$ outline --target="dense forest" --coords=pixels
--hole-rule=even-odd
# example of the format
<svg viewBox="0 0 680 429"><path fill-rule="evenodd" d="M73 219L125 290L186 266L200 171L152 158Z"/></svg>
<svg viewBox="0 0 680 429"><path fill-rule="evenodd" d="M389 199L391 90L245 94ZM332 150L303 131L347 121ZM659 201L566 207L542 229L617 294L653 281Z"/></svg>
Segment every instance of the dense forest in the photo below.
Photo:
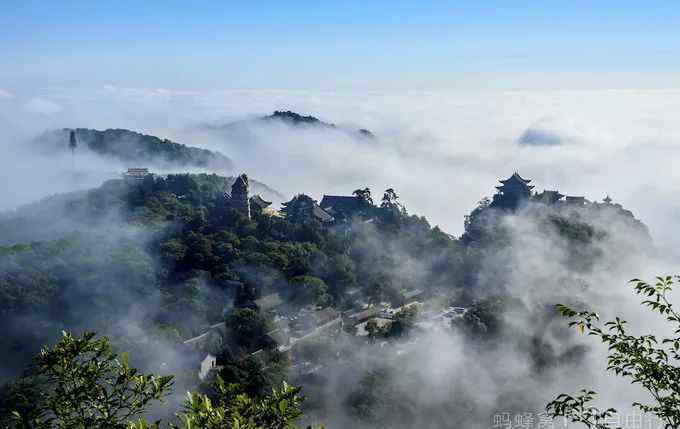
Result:
<svg viewBox="0 0 680 429"><path fill-rule="evenodd" d="M34 218L60 216L69 226L61 237L52 229L50 239L16 242L0 247L0 314L5 322L0 348L3 357L4 401L10 401L17 387L34 379L28 364L43 344L52 344L62 330L79 333L91 330L110 338L115 351L129 351L133 364L154 373L174 374L178 390L196 389L214 398L216 376L253 398L262 397L285 381L304 386L309 399L306 405L311 421L323 420L338 405L355 424L418 424L421 413L416 397L403 396L401 385L422 383L417 372L409 373L403 361L414 356L391 353L389 359L373 348L370 369L357 371L352 362L362 358L365 348L415 341L423 327L418 320L456 307L466 310L446 323L479 347L492 347L493 341L509 333L506 314L519 314L536 322L554 317L546 309L547 302L530 309L510 287L521 240L543 237L565 250L563 262L574 274L555 279L565 290L583 288L580 278L611 263L602 248L613 241L625 253L626 246L649 247L647 228L619 205L608 203L550 204L533 194L519 210L502 209L484 198L465 220L465 233L458 239L407 210L394 190L388 188L377 202L368 188L355 190L352 196L357 203L352 212L325 217L315 216L321 208L311 196L297 195L279 210L253 210L249 216L234 209L224 195L233 179L207 174L181 174L153 177L144 187L114 179L95 189L52 201L48 211L34 205ZM358 314L380 308L397 310L388 318L371 318L362 326L345 325L342 331L317 336L296 346L292 356L273 333L286 322L289 332L309 332L308 327L328 323L323 314ZM575 360L582 351L575 347L561 354L548 350L529 332L513 336L537 369ZM353 389L328 394L330 371L353 380ZM216 369L201 381L197 374L206 352L217 357ZM0 221L0 229L32 228L11 218ZM446 414L451 404L433 404L428 412L434 416ZM528 220L533 225L518 237L514 223ZM184 341L206 333L200 347L187 347ZM412 290L419 295L419 306L405 305ZM274 295L281 301L275 309L264 303ZM608 229L614 218L620 229Z"/></svg>

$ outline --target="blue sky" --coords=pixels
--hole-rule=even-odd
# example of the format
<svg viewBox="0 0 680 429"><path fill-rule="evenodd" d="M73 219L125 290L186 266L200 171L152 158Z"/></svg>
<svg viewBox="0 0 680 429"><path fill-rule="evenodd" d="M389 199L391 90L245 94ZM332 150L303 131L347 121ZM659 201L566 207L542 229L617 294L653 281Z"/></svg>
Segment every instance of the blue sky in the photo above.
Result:
<svg viewBox="0 0 680 429"><path fill-rule="evenodd" d="M551 89L659 88L680 87L680 1L537 1L533 2L487 1L435 2L367 1L285 1L230 2L218 1L69 1L59 2L3 0L0 4L0 88L15 91L46 87L97 87L108 84L132 87L159 87L177 89L257 89L388 90L499 89L504 90Z"/></svg>

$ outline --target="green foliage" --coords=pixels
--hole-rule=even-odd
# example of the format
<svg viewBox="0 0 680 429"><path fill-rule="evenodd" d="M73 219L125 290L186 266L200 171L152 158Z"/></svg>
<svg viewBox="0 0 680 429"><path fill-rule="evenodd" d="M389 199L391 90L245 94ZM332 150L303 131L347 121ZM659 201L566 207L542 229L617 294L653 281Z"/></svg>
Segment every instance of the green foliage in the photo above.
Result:
<svg viewBox="0 0 680 429"><path fill-rule="evenodd" d="M336 255L331 258L326 266L326 270L323 276L325 281L328 286L328 293L331 295L333 302L340 303L344 301L346 292L357 286L357 281L354 264L351 259L344 255Z"/></svg>
<svg viewBox="0 0 680 429"><path fill-rule="evenodd" d="M140 374L136 368L130 367L126 353L118 356L112 350L107 337L96 338L94 333L85 333L78 338L64 332L60 341L51 348L45 347L37 357L33 378L24 378L22 383L17 383L11 393L13 401L3 401L2 411L8 414L1 416L0 424L9 428L55 429L158 429L163 426L161 421L149 423L143 415L155 401L162 401L172 387L173 377ZM295 421L302 416L300 388L283 383L281 388L273 388L270 393L256 396L243 392L240 384L227 384L218 376L214 386L214 396L189 392L183 410L177 414L179 424L170 423L167 429L296 429Z"/></svg>
<svg viewBox="0 0 680 429"><path fill-rule="evenodd" d="M351 413L361 420L373 423L380 422L383 417L390 414L390 406L393 402L390 399L394 393L390 384L393 375L391 371L385 368L379 368L365 374L360 381L358 389L347 398L347 405Z"/></svg>
<svg viewBox="0 0 680 429"><path fill-rule="evenodd" d="M378 323L375 319L371 319L365 324L365 329L368 333L368 338L370 342L375 342L376 338L381 334L381 330Z"/></svg>
<svg viewBox="0 0 680 429"><path fill-rule="evenodd" d="M270 395L257 399L242 393L237 393L238 389L236 385L226 385L219 377L215 385L219 395L218 400L213 400L206 395L195 393L190 393L186 402L184 411L179 416L181 423L176 429L296 429L295 421L302 415L301 407L303 398L300 394L300 388L290 386L284 383L282 387L273 389ZM144 429L148 427L138 423L129 427L131 429Z"/></svg>
<svg viewBox="0 0 680 429"><path fill-rule="evenodd" d="M128 420L144 413L153 401L162 400L168 393L172 385L173 376L163 376L159 377L141 374L129 364L127 355L117 356L112 350L107 337L96 339L94 333L84 333L79 339L68 333L63 333L61 340L51 348L44 347L35 361L35 375L43 380L32 408L24 414L15 411L15 427L80 429L93 428L125 428Z"/></svg>
<svg viewBox="0 0 680 429"><path fill-rule="evenodd" d="M250 356L240 360L233 360L225 362L218 375L228 384L233 384L239 387L240 391L254 397L259 397L264 395L274 387L281 384L285 379L287 366L288 362L275 352L263 352L263 357L266 361L266 367L260 359ZM220 392L215 392L213 386L208 394L212 399Z"/></svg>
<svg viewBox="0 0 680 429"><path fill-rule="evenodd" d="M680 369L677 365L680 354L680 316L671 303L668 296L678 276L657 277L655 285L636 279L631 281L636 293L645 297L642 304L665 318L668 323L673 326L675 336L670 338L661 338L648 334L636 336L628 333L627 322L617 317L602 324L598 314L590 311L576 311L564 305L558 305L557 309L564 316L573 320L568 324L581 332L597 337L609 349L607 370L640 386L649 394L651 402L645 403L636 402L632 404L642 412L654 415L668 428L680 428ZM589 428L605 429L609 427L604 420L616 410L610 409L602 411L590 404L596 396L595 391L583 390L575 396L561 394L548 404L547 409L552 416L564 416L574 422L582 423Z"/></svg>
<svg viewBox="0 0 680 429"><path fill-rule="evenodd" d="M82 324L85 318L89 329L106 330L109 335L120 321L120 308L134 308L140 303L152 298L158 287L153 260L137 239L123 236L115 239L106 234L70 234L62 239L49 242L34 242L29 245L0 248L0 314L3 320L3 334L0 338L0 349L5 369L22 368L39 349L40 345L46 343L63 329L83 329Z"/></svg>
<svg viewBox="0 0 680 429"><path fill-rule="evenodd" d="M399 311L395 316L394 321L390 325L387 335L391 337L400 337L408 335L415 325L418 313L418 306L412 305Z"/></svg>
<svg viewBox="0 0 680 429"><path fill-rule="evenodd" d="M268 322L265 317L255 310L247 308L236 309L228 314L225 319L226 325L233 335L233 339L236 344L246 350L251 350L261 346L263 338L267 333L269 326Z"/></svg>
<svg viewBox="0 0 680 429"><path fill-rule="evenodd" d="M295 421L302 416L301 406L304 399L300 394L300 388L290 386L283 382L282 388L274 388L269 395L258 398L254 398L244 393L238 393L238 386L231 384L225 384L219 377L215 384L216 390L220 393L216 399L200 393L188 393L184 406L184 410L178 414L179 424L170 424L169 429L298 429ZM127 429L160 429L160 422L150 424L142 418L128 424ZM321 426L315 429L323 429Z"/></svg>
<svg viewBox="0 0 680 429"><path fill-rule="evenodd" d="M507 295L498 295L485 298L474 302L467 310L462 319L452 319L452 325L462 330L466 334L472 337L479 338L492 338L501 334L504 327L504 321L505 313L508 309L522 306L522 302Z"/></svg>
<svg viewBox="0 0 680 429"><path fill-rule="evenodd" d="M371 194L370 188L366 187L367 188L360 189L356 189L352 194L360 199L361 202L366 206L372 206L373 204L373 200Z"/></svg>
<svg viewBox="0 0 680 429"><path fill-rule="evenodd" d="M314 304L323 307L327 306L330 301L330 297L328 294L328 287L322 279L312 276L298 276L291 279L289 295L291 301L299 305L303 305Z"/></svg>

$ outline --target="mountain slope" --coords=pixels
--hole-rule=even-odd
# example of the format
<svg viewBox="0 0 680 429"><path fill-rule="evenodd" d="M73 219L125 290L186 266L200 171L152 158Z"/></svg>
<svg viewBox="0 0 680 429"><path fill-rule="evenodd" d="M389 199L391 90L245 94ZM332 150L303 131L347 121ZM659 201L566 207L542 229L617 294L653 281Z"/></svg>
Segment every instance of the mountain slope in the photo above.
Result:
<svg viewBox="0 0 680 429"><path fill-rule="evenodd" d="M218 152L190 146L124 129L114 129L100 130L79 128L74 130L78 145L76 151L86 148L94 153L139 166L150 165L167 168L180 167L186 167L209 168L222 171L234 169L232 160ZM48 152L69 151L69 129L62 129L47 132L36 139L35 144Z"/></svg>

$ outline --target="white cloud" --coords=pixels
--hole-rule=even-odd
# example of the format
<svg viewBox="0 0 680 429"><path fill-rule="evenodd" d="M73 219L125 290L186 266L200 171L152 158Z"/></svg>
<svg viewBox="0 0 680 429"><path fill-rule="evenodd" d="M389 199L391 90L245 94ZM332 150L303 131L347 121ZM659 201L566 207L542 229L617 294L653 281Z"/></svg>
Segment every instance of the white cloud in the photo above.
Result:
<svg viewBox="0 0 680 429"><path fill-rule="evenodd" d="M412 212L421 214L455 235L461 232L464 217L481 197L493 193L496 180L517 171L533 180L537 190L558 189L564 193L598 199L608 194L648 222L658 243L667 248L680 248L675 237L665 232L677 227L675 188L680 178L672 161L680 156L680 126L674 113L680 110L680 91L585 91L469 93L423 92L333 92L254 90L204 92L110 86L89 91L63 90L29 101L31 109L2 112L6 121L32 125L38 132L47 127L129 128L190 144L219 150L236 160L238 168L290 195L304 191L318 199L324 193L348 193L360 186L370 186L380 198L383 188L394 187ZM292 110L336 123L368 128L379 137L376 143L359 142L338 133L315 131L301 133L278 127L261 127L229 138L185 133L186 128L197 123L232 120L270 113L276 109ZM535 125L574 144L549 147L518 146L517 140L528 128ZM49 123L32 121L26 110L51 115Z"/></svg>
<svg viewBox="0 0 680 429"><path fill-rule="evenodd" d="M25 107L29 112L48 116L56 114L63 110L62 106L48 99L37 97L35 97L26 102Z"/></svg>
<svg viewBox="0 0 680 429"><path fill-rule="evenodd" d="M15 94L7 90L0 88L0 100L4 99L9 100L13 99L16 97Z"/></svg>

